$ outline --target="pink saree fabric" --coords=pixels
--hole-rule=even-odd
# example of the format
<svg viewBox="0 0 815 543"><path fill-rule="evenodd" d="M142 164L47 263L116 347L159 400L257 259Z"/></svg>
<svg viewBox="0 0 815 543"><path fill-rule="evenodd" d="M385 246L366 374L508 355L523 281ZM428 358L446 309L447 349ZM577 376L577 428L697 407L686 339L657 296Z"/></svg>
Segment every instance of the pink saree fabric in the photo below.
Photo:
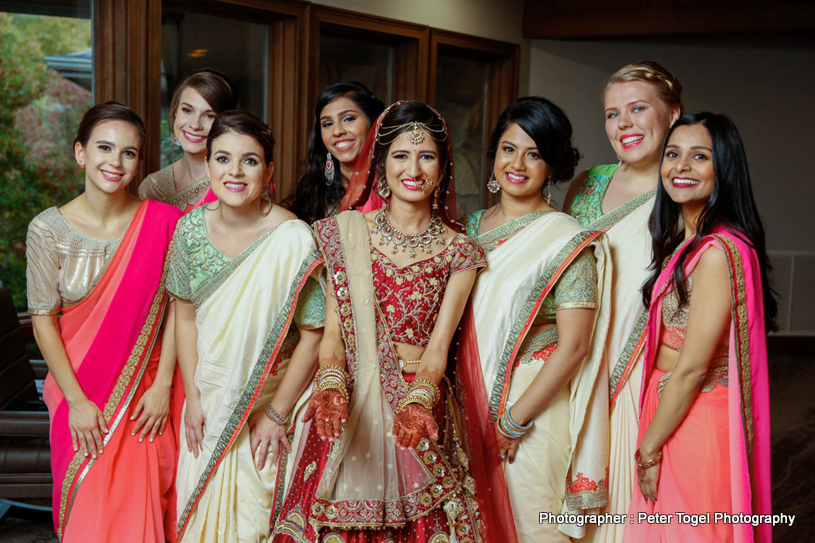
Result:
<svg viewBox="0 0 815 543"><path fill-rule="evenodd" d="M42 393L51 417L51 460L54 479L53 499L55 528L62 541L165 541L165 525L167 536L173 535L174 518L166 518L176 449L172 431L166 431L152 443L140 443L130 433L134 422L128 419L139 398L154 380L160 354L160 326L166 301L163 279L164 259L181 212L174 207L147 199L142 203L111 261L92 291L80 302L64 309L59 323L62 340L76 376L84 392L104 413L110 433L105 436L104 453L93 459L73 450L68 422L69 410L63 394L49 373Z"/></svg>
<svg viewBox="0 0 815 543"><path fill-rule="evenodd" d="M710 392L699 393L685 419L664 446L656 504L647 504L636 484L629 513L645 512L701 514L711 512L711 524L715 513L766 515L771 513L770 476L770 416L764 305L760 268L756 252L738 233L721 228L702 241L685 263L685 276L694 269L705 250L714 246L722 249L727 259L731 282L732 317L728 363L728 388L718 385ZM672 523L663 525L635 524L627 526L625 541L759 542L770 543L772 536L770 524L714 524L695 527L678 523L675 514ZM641 405L639 443L658 406L657 383L664 373L654 368L662 324L662 301L678 258L678 252L671 259L656 283L650 309Z"/></svg>

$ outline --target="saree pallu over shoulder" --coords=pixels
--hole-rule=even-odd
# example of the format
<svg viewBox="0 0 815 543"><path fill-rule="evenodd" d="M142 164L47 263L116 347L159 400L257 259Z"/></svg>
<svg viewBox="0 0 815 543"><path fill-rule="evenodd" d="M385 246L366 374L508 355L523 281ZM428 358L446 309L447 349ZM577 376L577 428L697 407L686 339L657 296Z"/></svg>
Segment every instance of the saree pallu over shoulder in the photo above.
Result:
<svg viewBox="0 0 815 543"><path fill-rule="evenodd" d="M422 439L416 451L398 449L391 431L397 404L405 395L406 387L388 331L375 297L371 265L371 248L365 219L359 211L346 211L337 216L316 222L314 226L336 300L346 349L346 361L351 380L350 413L340 438L331 445L327 458L317 468L315 463L306 467L301 487L308 481L310 491L293 492L299 481L295 479L274 534L292 537L295 541L317 541L323 528L346 530L356 529L377 530L400 528L443 507L460 543L476 541L475 519L472 482L466 475L466 458L455 442L457 434L452 420L445 430L445 443L438 443L429 437Z"/></svg>
<svg viewBox="0 0 815 543"><path fill-rule="evenodd" d="M212 376L208 377L208 398L204 407L207 418L202 446L203 459L192 459L183 451L179 466L178 492L179 500L178 538L181 539L202 496L252 413L262 389L276 388L288 364L279 355L293 321L299 296L308 278L322 263L309 229L301 220L288 220L279 225L238 256L194 292L199 357L195 379L200 388L201 368L220 367L219 361L227 358L235 361L235 365L218 386L211 386Z"/></svg>
<svg viewBox="0 0 815 543"><path fill-rule="evenodd" d="M693 271L705 250L718 246L724 252L728 266L732 307L728 364L728 408L731 491L733 513L766 515L771 513L769 385L763 291L760 266L755 250L739 233L721 228L702 240L686 261L684 273L686 277ZM645 385L654 371L662 324L661 312L664 296L671 286L671 275L677 264L679 254L677 250L655 283L650 310L641 401L644 397ZM771 525L762 523L758 526L734 524L734 539L737 543L759 541L763 543L770 542L772 537Z"/></svg>
<svg viewBox="0 0 815 543"><path fill-rule="evenodd" d="M563 511L587 510L603 506L607 501L608 420L607 373L604 363L604 350L609 318L609 301L610 263L605 237L601 232L586 230L575 220L563 213L549 213L538 218L487 255L488 267L478 277L462 325L458 355L458 378L462 392L470 400L462 403L465 410L470 448L479 448L482 461L491 464L485 471L494 494L501 481L493 474L502 473L493 426L494 422L506 408L516 360L524 340L546 296L552 291L562 274L585 248L593 247L598 269L598 301L590 353L570 381L570 455ZM476 477L476 485L486 484Z"/></svg>
<svg viewBox="0 0 815 543"><path fill-rule="evenodd" d="M123 416L131 402L152 352L159 330L167 298L164 281L164 264L168 248L181 212L172 207L155 201L143 201L120 244L95 286L80 302L65 308L59 323L62 341L76 377L83 391L103 412L110 432L103 437L105 446L120 429ZM108 458L93 459L73 450L68 422L69 409L64 397L52 379L47 379L44 395L51 419L52 469L54 480L54 520L57 533L61 539L68 523L75 498L83 480L96 463Z"/></svg>

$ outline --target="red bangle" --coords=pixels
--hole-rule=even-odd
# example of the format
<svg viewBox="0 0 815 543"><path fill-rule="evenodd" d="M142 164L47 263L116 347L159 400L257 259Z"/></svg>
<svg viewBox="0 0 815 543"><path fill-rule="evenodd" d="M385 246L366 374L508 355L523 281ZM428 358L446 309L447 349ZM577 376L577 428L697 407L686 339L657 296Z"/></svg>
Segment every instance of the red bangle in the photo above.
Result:
<svg viewBox="0 0 815 543"><path fill-rule="evenodd" d="M639 468L643 469L647 469L652 467L656 465L661 461L663 454L661 449L654 458L647 462L643 462L641 458L640 450L638 448L635 454L635 462Z"/></svg>

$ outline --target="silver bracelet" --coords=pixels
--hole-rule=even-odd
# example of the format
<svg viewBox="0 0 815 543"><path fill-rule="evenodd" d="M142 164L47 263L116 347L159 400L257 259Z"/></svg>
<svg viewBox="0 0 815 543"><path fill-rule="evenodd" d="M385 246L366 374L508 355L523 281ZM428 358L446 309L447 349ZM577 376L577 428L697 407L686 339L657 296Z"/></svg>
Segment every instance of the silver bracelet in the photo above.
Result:
<svg viewBox="0 0 815 543"><path fill-rule="evenodd" d="M283 426L288 426L288 418L284 417L275 410L270 402L265 409L265 414L276 424Z"/></svg>

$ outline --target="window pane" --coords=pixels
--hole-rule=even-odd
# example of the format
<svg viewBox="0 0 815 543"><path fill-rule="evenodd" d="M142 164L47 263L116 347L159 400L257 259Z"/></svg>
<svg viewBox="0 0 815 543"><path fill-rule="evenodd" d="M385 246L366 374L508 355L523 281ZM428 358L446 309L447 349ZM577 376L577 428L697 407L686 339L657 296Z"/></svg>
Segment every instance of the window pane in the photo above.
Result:
<svg viewBox="0 0 815 543"><path fill-rule="evenodd" d="M458 56L454 52L440 46L437 59L436 90L436 108L445 118L450 128L453 139L453 151L458 215L461 219L467 214L482 208L483 202L485 157L484 140L488 63L484 61Z"/></svg>
<svg viewBox="0 0 815 543"><path fill-rule="evenodd" d="M90 1L74 1L29 4L21 2L0 2L0 165L0 279L11 293L18 312L27 310L25 284L25 238L29 221L45 208L66 203L81 193L84 187L84 177L74 158L73 142L81 116L92 104L92 78L93 70Z"/></svg>
<svg viewBox="0 0 815 543"><path fill-rule="evenodd" d="M231 81L238 98L238 107L248 111L267 121L266 114L266 76L267 26L177 9L165 8L163 12L162 33L162 66L161 89L162 94L161 125L161 166L165 167L182 156L180 149L171 145L167 121L173 91L180 80L191 72L203 68L213 68L226 74Z"/></svg>
<svg viewBox="0 0 815 543"><path fill-rule="evenodd" d="M387 105L391 102L391 82L394 46L372 43L368 40L344 38L320 34L320 90L331 84L344 81L357 81L363 83L379 98Z"/></svg>

